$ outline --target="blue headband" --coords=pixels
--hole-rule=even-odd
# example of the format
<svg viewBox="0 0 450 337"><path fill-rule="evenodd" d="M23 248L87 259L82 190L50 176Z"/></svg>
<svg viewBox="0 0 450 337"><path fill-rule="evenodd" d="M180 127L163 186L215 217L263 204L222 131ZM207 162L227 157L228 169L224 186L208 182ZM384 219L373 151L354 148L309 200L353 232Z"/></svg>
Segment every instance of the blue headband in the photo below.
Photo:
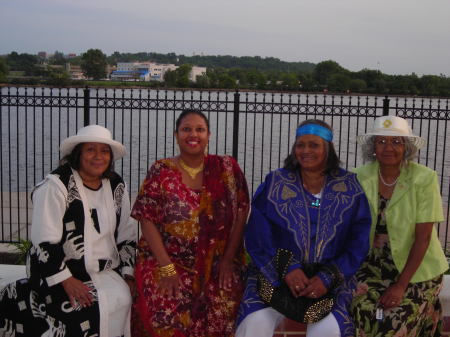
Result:
<svg viewBox="0 0 450 337"><path fill-rule="evenodd" d="M333 138L332 130L331 132L328 128L315 124L308 124L297 128L296 134L296 138L297 137L305 135L315 135L320 137L327 141L331 142Z"/></svg>

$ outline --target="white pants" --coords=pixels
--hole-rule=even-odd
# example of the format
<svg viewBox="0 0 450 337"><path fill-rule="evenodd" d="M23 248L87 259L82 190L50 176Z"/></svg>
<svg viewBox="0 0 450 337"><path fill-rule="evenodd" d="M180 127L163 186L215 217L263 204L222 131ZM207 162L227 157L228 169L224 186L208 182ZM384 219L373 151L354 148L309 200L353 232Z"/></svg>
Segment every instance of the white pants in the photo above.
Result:
<svg viewBox="0 0 450 337"><path fill-rule="evenodd" d="M270 307L268 307L254 312L248 315L239 325L236 332L235 337L272 337L275 330L281 321L285 318L282 314ZM340 331L339 326L333 314L330 314L318 322L307 325L306 337L340 337Z"/></svg>
<svg viewBox="0 0 450 337"><path fill-rule="evenodd" d="M96 273L91 277L96 280L99 299L100 311L100 336L115 337L124 335L126 337L130 337L130 318L132 299L129 287L123 279L114 270L108 270Z"/></svg>

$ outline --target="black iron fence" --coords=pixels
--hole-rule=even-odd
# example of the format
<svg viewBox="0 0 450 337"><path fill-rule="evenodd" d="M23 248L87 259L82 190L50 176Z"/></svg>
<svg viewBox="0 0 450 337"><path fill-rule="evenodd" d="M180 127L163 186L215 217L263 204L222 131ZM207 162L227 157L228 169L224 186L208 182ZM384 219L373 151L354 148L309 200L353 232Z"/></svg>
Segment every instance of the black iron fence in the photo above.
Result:
<svg viewBox="0 0 450 337"><path fill-rule="evenodd" d="M1 223L0 242L16 242L22 239L28 239L31 219L31 204L29 196L33 186L59 164L59 143L84 125L96 123L107 127L113 132L114 138L122 142L128 149L128 156L116 163L116 169L127 182L131 197L134 198L149 166L156 159L176 155L177 149L173 135L175 119L183 109L190 108L202 110L210 119L212 133L208 149L212 153L233 155L237 159L245 173L252 193L270 170L280 167L289 152L295 138L295 129L302 120L313 118L322 119L333 126L336 148L344 166L349 169L363 164L355 139L357 135L365 132L372 127L374 118L386 114L397 115L408 119L415 133L427 139L427 147L420 151L418 161L438 171L445 210L446 220L438 225L439 236L447 249L449 224L450 162L447 149L450 139L447 131L450 110L449 99L409 97L396 97L235 91L161 90L118 88L74 88L12 87L2 86L0 92L1 127L0 132L0 219Z"/></svg>

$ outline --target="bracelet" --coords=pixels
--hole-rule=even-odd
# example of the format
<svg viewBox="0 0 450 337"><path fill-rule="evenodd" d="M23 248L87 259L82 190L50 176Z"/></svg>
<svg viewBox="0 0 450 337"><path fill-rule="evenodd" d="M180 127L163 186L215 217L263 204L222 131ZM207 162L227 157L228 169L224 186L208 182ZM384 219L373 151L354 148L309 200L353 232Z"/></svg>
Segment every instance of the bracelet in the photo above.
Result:
<svg viewBox="0 0 450 337"><path fill-rule="evenodd" d="M168 277L173 276L177 274L177 272L173 263L163 266L161 266L158 268L160 277Z"/></svg>

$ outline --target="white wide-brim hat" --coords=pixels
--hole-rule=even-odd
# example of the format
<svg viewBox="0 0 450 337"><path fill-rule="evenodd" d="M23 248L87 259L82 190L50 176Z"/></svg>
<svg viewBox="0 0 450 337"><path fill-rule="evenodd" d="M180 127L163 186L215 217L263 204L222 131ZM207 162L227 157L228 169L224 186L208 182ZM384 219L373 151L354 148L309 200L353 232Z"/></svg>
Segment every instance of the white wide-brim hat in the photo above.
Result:
<svg viewBox="0 0 450 337"><path fill-rule="evenodd" d="M357 142L363 145L373 136L382 136L407 137L416 148L419 149L423 147L426 143L425 139L419 136L414 135L411 128L406 120L400 117L394 116L383 116L375 119L373 129L373 131L357 137Z"/></svg>
<svg viewBox="0 0 450 337"><path fill-rule="evenodd" d="M81 143L89 143L91 142L107 144L111 147L113 154L113 160L118 160L126 155L126 149L124 145L117 141L113 140L111 132L107 128L97 125L89 125L78 130L77 134L73 136L69 137L62 141L60 145L60 152L63 157L70 154L75 147L77 145Z"/></svg>

